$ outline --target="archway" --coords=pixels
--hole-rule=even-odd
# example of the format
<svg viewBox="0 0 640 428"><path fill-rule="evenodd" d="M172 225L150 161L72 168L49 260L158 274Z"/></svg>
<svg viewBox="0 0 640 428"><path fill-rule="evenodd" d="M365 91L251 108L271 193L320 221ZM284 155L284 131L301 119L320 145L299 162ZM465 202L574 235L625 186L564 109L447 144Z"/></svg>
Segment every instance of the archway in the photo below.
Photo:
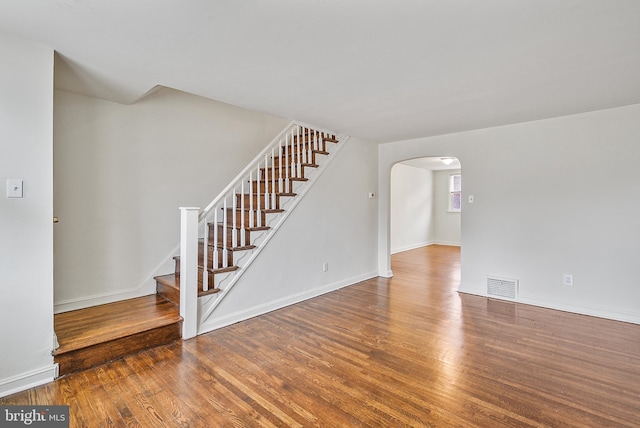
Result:
<svg viewBox="0 0 640 428"><path fill-rule="evenodd" d="M461 246L461 180L462 172L460 160L452 156L423 156L407 159L397 160L389 165L386 171L381 168L379 178L380 199L379 212L379 275L385 277L393 276L391 265L391 254L434 244ZM457 184L457 189L452 188L451 184Z"/></svg>
<svg viewBox="0 0 640 428"><path fill-rule="evenodd" d="M390 216L390 254L434 244L460 246L461 216L461 171L459 159L454 158L426 157L399 162L394 165L391 172Z"/></svg>

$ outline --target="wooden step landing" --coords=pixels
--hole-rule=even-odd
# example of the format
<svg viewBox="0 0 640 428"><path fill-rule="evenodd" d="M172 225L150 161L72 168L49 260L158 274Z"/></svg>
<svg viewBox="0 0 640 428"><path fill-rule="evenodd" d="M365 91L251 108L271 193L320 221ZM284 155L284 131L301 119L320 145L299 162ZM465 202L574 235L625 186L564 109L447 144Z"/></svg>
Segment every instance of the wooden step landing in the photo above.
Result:
<svg viewBox="0 0 640 428"><path fill-rule="evenodd" d="M180 277L179 273L174 273L155 277L156 283L157 294L178 306L180 303ZM214 277L216 273L222 273L231 272L238 269L237 265L214 270L209 268L210 275L209 276L210 280L209 289L206 291L203 290L202 275L202 268L199 266L198 291L198 297L215 294L221 291L220 289L215 287ZM175 265L179 266L179 259ZM177 255L175 258L180 259Z"/></svg>
<svg viewBox="0 0 640 428"><path fill-rule="evenodd" d="M60 376L79 371L150 348L180 340L182 319L179 314L179 307L157 295L152 295L54 315L54 327L60 347L54 351L54 361L59 364L59 372Z"/></svg>

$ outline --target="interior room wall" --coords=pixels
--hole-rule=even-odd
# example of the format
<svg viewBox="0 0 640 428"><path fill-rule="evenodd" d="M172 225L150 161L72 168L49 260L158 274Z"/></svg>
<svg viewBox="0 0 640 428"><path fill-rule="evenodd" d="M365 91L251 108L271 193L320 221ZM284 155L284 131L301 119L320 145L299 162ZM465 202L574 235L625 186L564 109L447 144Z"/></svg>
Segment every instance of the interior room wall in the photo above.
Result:
<svg viewBox="0 0 640 428"><path fill-rule="evenodd" d="M435 238L436 228L434 214L434 172L430 170L399 163L394 166L391 173L391 230L391 253L404 251L432 244Z"/></svg>
<svg viewBox="0 0 640 428"><path fill-rule="evenodd" d="M536 305L631 322L640 323L640 316L637 257L640 252L640 223L636 220L640 207L640 199L634 197L640 187L640 170L636 165L640 155L640 104L511 125L379 145L379 186L380 208L378 268L382 276L390 276L389 205L391 167L398 161L426 156L443 155L458 157L463 165L462 266L460 291L485 296L487 275L517 279L519 283L517 301ZM574 286L563 285L564 274L574 275ZM470 205L465 198L472 193L476 201Z"/></svg>
<svg viewBox="0 0 640 428"><path fill-rule="evenodd" d="M2 287L0 302L0 397L47 382L54 378L55 368L51 354L53 347L53 227L52 165L53 139L52 133L53 101L53 53L52 49L0 34L0 153L0 283ZM7 198L6 179L23 179L23 198Z"/></svg>
<svg viewBox="0 0 640 428"><path fill-rule="evenodd" d="M59 90L55 90L54 131L54 209L61 222L55 226L55 295L56 313L152 293L156 290L153 275L172 272L171 256L176 255L179 241L179 206L205 206L288 124L287 120L225 104L167 88L160 88L133 105L124 105Z"/></svg>
<svg viewBox="0 0 640 428"><path fill-rule="evenodd" d="M433 188L435 233L434 242L443 245L461 246L461 212L453 212L449 211L449 179L451 174L461 172L461 170L440 170L434 172L434 181Z"/></svg>

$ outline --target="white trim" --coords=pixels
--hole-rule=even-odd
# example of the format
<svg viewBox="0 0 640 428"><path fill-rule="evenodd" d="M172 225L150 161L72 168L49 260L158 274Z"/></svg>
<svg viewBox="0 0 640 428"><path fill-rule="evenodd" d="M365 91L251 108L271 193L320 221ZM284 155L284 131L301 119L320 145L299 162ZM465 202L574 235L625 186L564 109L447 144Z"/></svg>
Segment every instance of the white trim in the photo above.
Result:
<svg viewBox="0 0 640 428"><path fill-rule="evenodd" d="M85 297L60 301L54 304L54 313L56 314L91 307L144 296L152 294L155 294L155 281L152 281L152 283L142 289L132 289L121 291L117 291Z"/></svg>
<svg viewBox="0 0 640 428"><path fill-rule="evenodd" d="M380 272L379 271L378 276L384 278L389 278L393 277L393 273L391 269L385 272Z"/></svg>
<svg viewBox="0 0 640 428"><path fill-rule="evenodd" d="M520 295L518 298L517 302L530 305L579 314L584 315L636 324L640 324L640 315L637 313L633 313L605 310L562 302L553 302L542 299L530 298Z"/></svg>
<svg viewBox="0 0 640 428"><path fill-rule="evenodd" d="M182 326L182 336L185 340L193 337L197 334L198 312L198 218L201 209L195 207L181 207L181 231L180 235L181 239L180 261L179 298L180 315L183 319ZM206 274L202 281L207 281ZM207 250L205 245L205 255ZM205 262L204 266L208 266Z"/></svg>
<svg viewBox="0 0 640 428"><path fill-rule="evenodd" d="M451 246L461 247L461 243L459 242L440 241L434 241L430 244L432 245L436 245Z"/></svg>
<svg viewBox="0 0 640 428"><path fill-rule="evenodd" d="M392 250L390 254L395 254L416 249L433 245L453 246L458 247L462 247L460 242L436 241L427 241L427 242L409 246L400 248L398 249Z"/></svg>
<svg viewBox="0 0 640 428"><path fill-rule="evenodd" d="M58 376L58 364L53 364L53 365L27 372L8 378L0 380L0 397L3 397L32 388L38 386L54 381Z"/></svg>
<svg viewBox="0 0 640 428"><path fill-rule="evenodd" d="M426 241L428 242L424 242L416 244L398 248L394 249L391 250L390 254L395 254L416 249L428 246L435 244L435 242L433 241Z"/></svg>
<svg viewBox="0 0 640 428"><path fill-rule="evenodd" d="M509 302L518 303L554 310L572 313L581 315L590 316L611 320L625 322L635 324L640 324L640 315L637 313L622 312L618 311L604 310L561 302L554 302L542 299L532 298L520 295L516 300L509 300ZM484 294L457 290L460 293L479 296L493 299L495 297Z"/></svg>
<svg viewBox="0 0 640 428"><path fill-rule="evenodd" d="M374 271L345 280L339 281L310 290L298 293L268 302L221 317L211 317L199 325L198 335L203 334L242 321L288 306L349 286L354 285L361 282L378 276Z"/></svg>

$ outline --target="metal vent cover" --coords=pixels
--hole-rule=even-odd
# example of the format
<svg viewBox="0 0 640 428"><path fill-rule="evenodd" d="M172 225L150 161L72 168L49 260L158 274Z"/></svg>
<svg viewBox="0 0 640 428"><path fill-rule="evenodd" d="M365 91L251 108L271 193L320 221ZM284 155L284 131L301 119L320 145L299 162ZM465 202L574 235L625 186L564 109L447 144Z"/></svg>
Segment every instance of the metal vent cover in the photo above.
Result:
<svg viewBox="0 0 640 428"><path fill-rule="evenodd" d="M487 276L487 295L491 297L501 298L502 299L515 300L516 298L518 286L518 280L514 279L504 278L492 276Z"/></svg>

